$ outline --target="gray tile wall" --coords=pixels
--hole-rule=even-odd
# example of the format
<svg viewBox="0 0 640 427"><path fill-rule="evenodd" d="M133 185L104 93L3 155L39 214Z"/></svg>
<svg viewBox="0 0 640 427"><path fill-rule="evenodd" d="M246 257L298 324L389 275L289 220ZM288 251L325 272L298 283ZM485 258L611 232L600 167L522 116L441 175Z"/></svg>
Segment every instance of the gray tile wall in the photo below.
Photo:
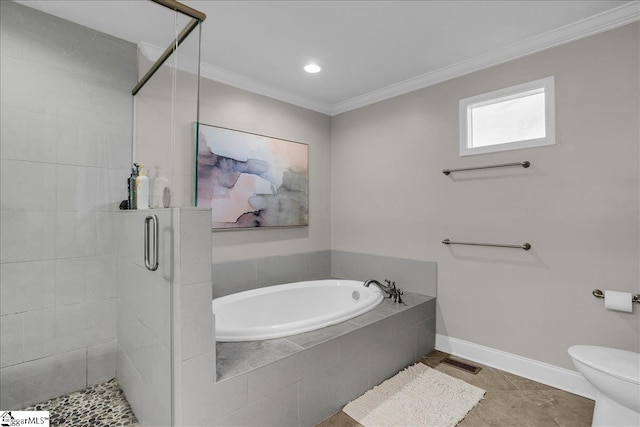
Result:
<svg viewBox="0 0 640 427"><path fill-rule="evenodd" d="M437 296L437 262L423 261L374 255L333 250L331 254L331 272L334 277L358 280L376 279L380 281L386 279L394 281L401 289L425 295Z"/></svg>
<svg viewBox="0 0 640 427"><path fill-rule="evenodd" d="M268 286L300 281L331 278L331 250L261 258L211 264L211 272L213 284L213 297L215 298L242 291Z"/></svg>
<svg viewBox="0 0 640 427"><path fill-rule="evenodd" d="M215 384L207 379L211 373L212 360L208 357L196 357L183 364L183 382L189 386L182 398L183 424L191 426L313 426L340 410L345 404L417 360L435 347L435 299L408 294L408 309L400 308L388 299L374 311L350 320L348 329L336 325L329 327L337 337L329 339L324 331L314 331L285 339L251 343L224 343L224 352L236 358L250 354L250 358L272 357L285 343L297 347L289 349L289 354L271 361L263 360L261 366L239 374L226 369L225 377ZM247 360L247 365L251 365L252 360ZM235 365L243 365L236 360Z"/></svg>
<svg viewBox="0 0 640 427"><path fill-rule="evenodd" d="M275 358L273 362L248 372L233 376L234 368L226 367L224 356L218 356L218 369L224 372L217 383L202 382L201 375L211 376L212 362L209 357L195 358L185 365L183 381L189 384L189 392L183 394L183 422L191 426L230 425L289 425L312 426L337 412L348 402L415 361L435 348L435 298L410 309L385 318L381 311L398 309L390 307L371 312L345 323L326 328L343 335L330 341L322 330L283 339L262 342L260 357ZM213 298L260 287L299 281L337 277L358 280L373 278L394 280L401 289L423 295L436 296L436 263L339 251L316 252L212 264ZM225 343L224 353L232 358L234 367L243 371L258 363L250 357L239 364L245 343ZM283 359L279 352L292 354ZM238 344L238 354L234 354L234 344Z"/></svg>
<svg viewBox="0 0 640 427"><path fill-rule="evenodd" d="M119 241L121 245L118 261L117 320L117 378L142 426L168 426L171 419L171 369L172 365L171 350L171 298L173 278L175 274L174 245L176 239L174 209L160 209L151 211L121 211L115 214ZM143 251L145 217L152 213L157 216L159 227L159 268L155 271L146 270Z"/></svg>
<svg viewBox="0 0 640 427"><path fill-rule="evenodd" d="M137 78L135 45L111 37L8 1L1 1L0 6L0 223L0 321L0 408L14 409L78 389L115 375L116 306L116 250L113 226L113 212L126 194L125 184L131 153L132 105L130 90Z"/></svg>
<svg viewBox="0 0 640 427"><path fill-rule="evenodd" d="M342 251L328 250L307 253L268 257L212 264L213 296L215 298L238 292L274 285L300 281L333 278L342 278L362 281L373 278L380 281L387 279L395 281L401 289L425 295L435 296L437 292L436 262L422 261Z"/></svg>
<svg viewBox="0 0 640 427"><path fill-rule="evenodd" d="M216 380L215 369L215 357L216 351L214 333L215 321L212 311L212 288L210 264L212 247L210 227L211 209L189 208L174 209L175 213L180 215L179 242L179 268L173 273L179 306L174 312L179 332L176 337L175 360L175 415L176 425L191 425L188 421L194 401L194 394L198 394L201 389L199 383L213 384ZM197 400L207 407L216 403Z"/></svg>

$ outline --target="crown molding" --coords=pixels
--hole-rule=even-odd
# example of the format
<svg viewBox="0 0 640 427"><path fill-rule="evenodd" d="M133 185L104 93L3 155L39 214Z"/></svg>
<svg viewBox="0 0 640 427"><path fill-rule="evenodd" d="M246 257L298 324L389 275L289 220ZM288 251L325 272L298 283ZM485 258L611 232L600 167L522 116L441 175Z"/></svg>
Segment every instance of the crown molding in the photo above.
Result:
<svg viewBox="0 0 640 427"><path fill-rule="evenodd" d="M322 113L328 115L331 113L331 105L324 103L315 101L250 78L203 62L200 63L200 75L205 78L234 87L278 100L307 109ZM156 61L165 50L145 42L140 42L138 45L139 52L147 59L151 61ZM178 63L177 68L197 75L198 65L196 60L190 57L179 54L177 58Z"/></svg>
<svg viewBox="0 0 640 427"><path fill-rule="evenodd" d="M460 62L415 77L332 105L330 115L335 115L420 89L496 65L596 34L609 30L640 20L640 1L636 0L593 16L559 28Z"/></svg>
<svg viewBox="0 0 640 427"><path fill-rule="evenodd" d="M202 77L244 90L272 98L304 108L332 116L369 105L430 86L544 50L622 26L640 20L640 0L635 0L628 3L574 23L559 28L451 65L443 67L401 82L331 105L313 100L282 89L212 65L202 62L200 70ZM154 61L162 54L163 49L141 41L137 47L147 59ZM197 63L194 59L178 54L178 69L197 74Z"/></svg>

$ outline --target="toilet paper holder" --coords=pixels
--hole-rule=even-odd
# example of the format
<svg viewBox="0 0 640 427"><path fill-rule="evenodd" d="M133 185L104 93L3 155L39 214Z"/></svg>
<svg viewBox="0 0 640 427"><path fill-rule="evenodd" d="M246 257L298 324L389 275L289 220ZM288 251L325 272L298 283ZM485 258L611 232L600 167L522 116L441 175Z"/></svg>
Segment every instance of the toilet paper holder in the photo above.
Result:
<svg viewBox="0 0 640 427"><path fill-rule="evenodd" d="M605 296L603 291L599 289L594 289L592 292L593 296L594 296L598 298L604 298ZM640 303L640 294L636 294L632 295L632 302L639 303Z"/></svg>

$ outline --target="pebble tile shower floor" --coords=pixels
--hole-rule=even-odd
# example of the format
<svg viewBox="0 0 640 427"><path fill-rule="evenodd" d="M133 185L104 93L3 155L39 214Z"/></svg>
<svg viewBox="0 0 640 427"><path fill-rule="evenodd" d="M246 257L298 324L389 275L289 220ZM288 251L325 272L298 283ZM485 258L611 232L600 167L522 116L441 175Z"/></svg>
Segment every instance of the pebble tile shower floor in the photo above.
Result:
<svg viewBox="0 0 640 427"><path fill-rule="evenodd" d="M46 401L24 409L36 411L49 411L50 421L50 426L71 427L138 427L139 424L121 388L114 378L106 382L88 388Z"/></svg>

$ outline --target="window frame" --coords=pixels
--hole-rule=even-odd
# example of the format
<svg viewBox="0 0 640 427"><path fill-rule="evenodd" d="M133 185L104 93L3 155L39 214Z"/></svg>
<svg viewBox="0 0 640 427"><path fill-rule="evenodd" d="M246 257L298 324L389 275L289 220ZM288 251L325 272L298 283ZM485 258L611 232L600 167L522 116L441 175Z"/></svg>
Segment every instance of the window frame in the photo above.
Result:
<svg viewBox="0 0 640 427"><path fill-rule="evenodd" d="M553 75L545 78L516 85L459 100L459 156L466 156L543 146L555 145L555 80ZM525 140L521 140L478 147L468 146L472 141L472 136L469 132L472 128L472 117L470 113L473 108L481 107L522 97L528 93L541 90L545 93L545 137Z"/></svg>

